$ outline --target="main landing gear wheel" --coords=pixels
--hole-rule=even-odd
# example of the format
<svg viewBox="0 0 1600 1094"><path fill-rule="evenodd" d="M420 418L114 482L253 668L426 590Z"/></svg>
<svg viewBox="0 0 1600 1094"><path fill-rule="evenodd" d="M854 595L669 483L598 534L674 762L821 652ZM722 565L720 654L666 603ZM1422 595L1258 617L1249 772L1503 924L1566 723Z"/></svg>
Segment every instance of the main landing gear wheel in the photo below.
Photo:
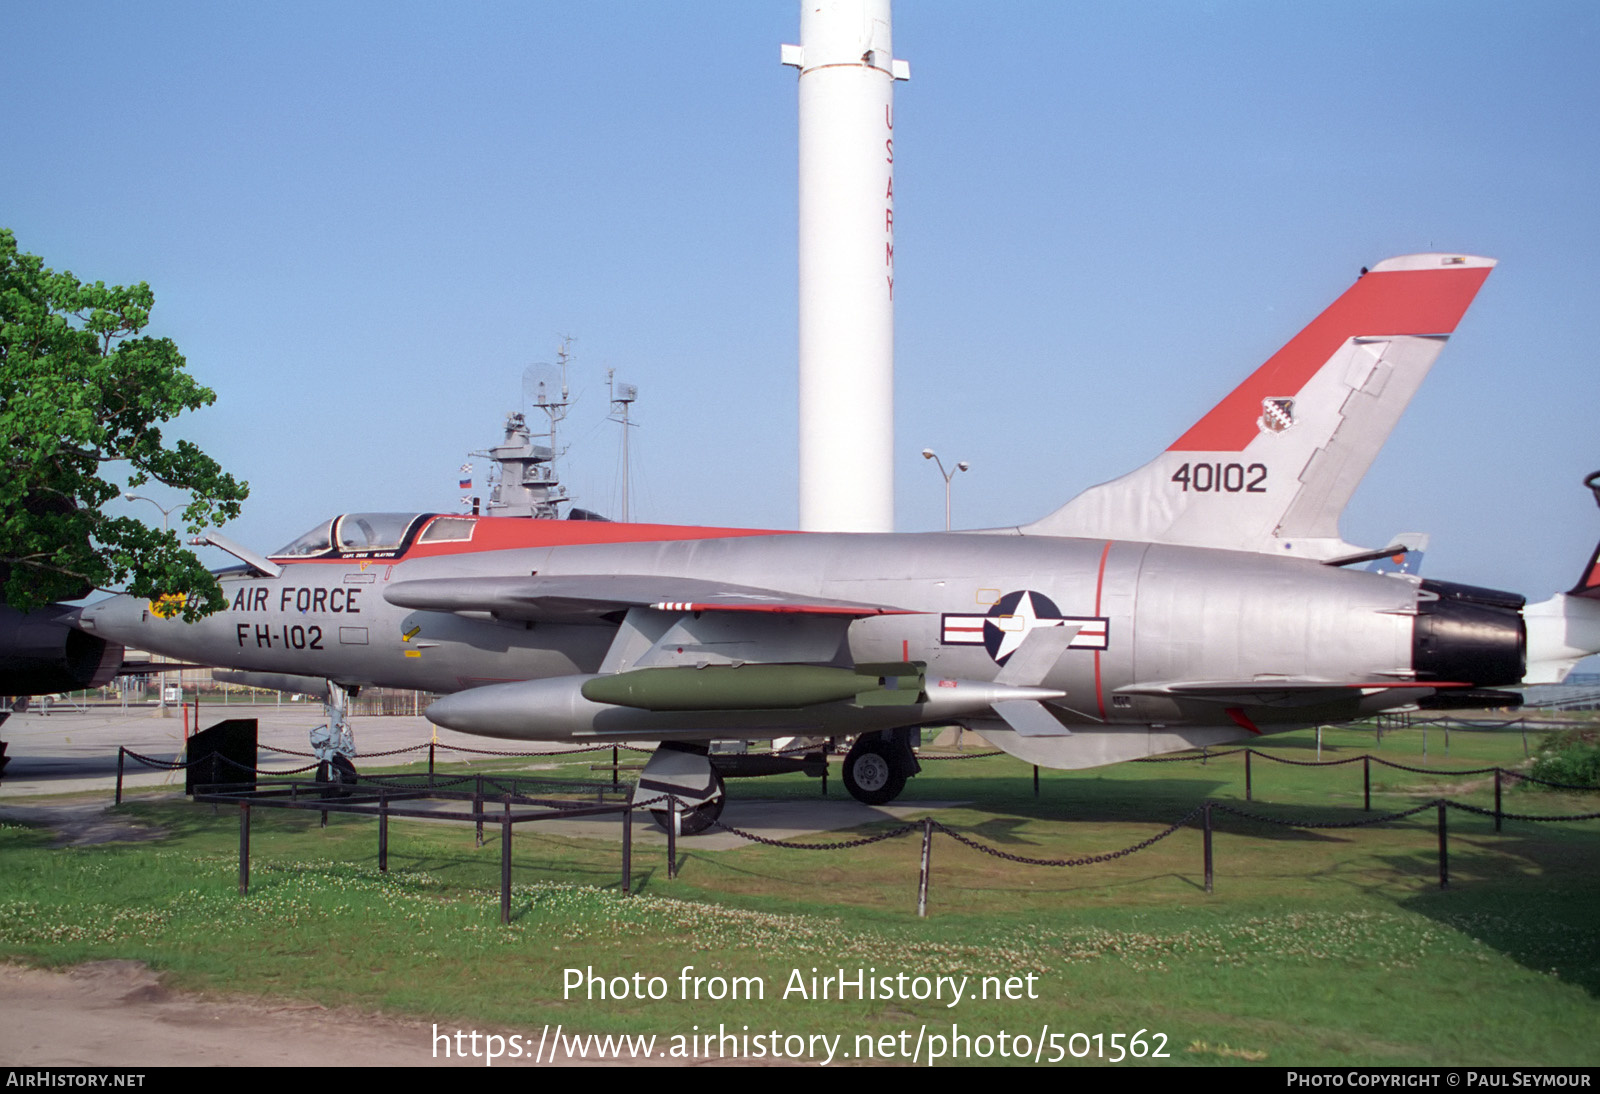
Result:
<svg viewBox="0 0 1600 1094"><path fill-rule="evenodd" d="M859 738L845 759L843 767L843 778L847 791L857 800L868 805L882 805L894 800L903 790L909 777L900 761L899 750L877 733L870 733Z"/></svg>
<svg viewBox="0 0 1600 1094"><path fill-rule="evenodd" d="M712 796L699 806L679 806L679 834L685 836L697 835L707 830L717 822L723 810L726 798L724 781L720 775L713 773L713 783ZM663 831L670 831L671 821L670 809L651 810L652 817Z"/></svg>

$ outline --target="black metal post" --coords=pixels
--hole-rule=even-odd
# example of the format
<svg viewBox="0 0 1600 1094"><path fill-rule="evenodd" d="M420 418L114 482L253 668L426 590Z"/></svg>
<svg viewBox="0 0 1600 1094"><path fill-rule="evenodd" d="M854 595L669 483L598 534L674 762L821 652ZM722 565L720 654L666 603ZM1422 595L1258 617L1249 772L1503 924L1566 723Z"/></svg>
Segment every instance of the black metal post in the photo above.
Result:
<svg viewBox="0 0 1600 1094"><path fill-rule="evenodd" d="M378 855L380 872L387 872L388 842L388 808L385 790L380 790L379 797Z"/></svg>
<svg viewBox="0 0 1600 1094"><path fill-rule="evenodd" d="M509 924L511 912L511 839L512 835L511 800L509 793L504 800L504 812L501 825L502 829L501 838L502 842L501 855L501 924Z"/></svg>
<svg viewBox="0 0 1600 1094"><path fill-rule="evenodd" d="M674 795L668 795L668 821L667 832L668 854L668 879L675 879L677 870L676 857L676 838L679 822L678 801Z"/></svg>
<svg viewBox="0 0 1600 1094"><path fill-rule="evenodd" d="M1204 863L1204 882L1205 892L1213 893L1213 845L1212 804L1208 800L1203 807L1203 817L1204 839L1203 847Z"/></svg>
<svg viewBox="0 0 1600 1094"><path fill-rule="evenodd" d="M612 786L614 790L619 787L619 756L618 747L614 745L612 751L613 755L612 774Z"/></svg>
<svg viewBox="0 0 1600 1094"><path fill-rule="evenodd" d="M1363 761L1364 783L1364 811L1371 812L1371 804L1370 755L1363 755Z"/></svg>
<svg viewBox="0 0 1600 1094"><path fill-rule="evenodd" d="M475 777L475 788L473 800L474 811L476 818L476 846L481 847L484 841L483 830L483 776L480 774Z"/></svg>
<svg viewBox="0 0 1600 1094"><path fill-rule="evenodd" d="M434 741L430 740L428 747L428 785L432 789L435 771L435 755L436 745Z"/></svg>
<svg viewBox="0 0 1600 1094"><path fill-rule="evenodd" d="M926 914L930 875L931 842L933 821L931 817L925 817L923 823L924 835L920 865L918 896L918 916L925 918Z"/></svg>
<svg viewBox="0 0 1600 1094"><path fill-rule="evenodd" d="M119 806L122 802L122 796L125 755L126 751L125 746L119 746L118 754L115 796L115 804Z"/></svg>
<svg viewBox="0 0 1600 1094"><path fill-rule="evenodd" d="M1253 800L1252 763L1253 749L1245 749L1246 761L1245 759L1246 797L1247 802Z"/></svg>
<svg viewBox="0 0 1600 1094"><path fill-rule="evenodd" d="M1495 830L1498 832L1502 831L1502 769L1497 766L1495 770Z"/></svg>
<svg viewBox="0 0 1600 1094"><path fill-rule="evenodd" d="M1445 801L1439 800L1437 807L1437 812L1439 867L1439 888L1444 889L1449 889L1447 834L1446 818L1447 808Z"/></svg>
<svg viewBox="0 0 1600 1094"><path fill-rule="evenodd" d="M631 894L631 851L633 806L629 804L623 811L622 862L622 888L624 895Z"/></svg>
<svg viewBox="0 0 1600 1094"><path fill-rule="evenodd" d="M239 870L239 895L248 894L249 880L250 837L250 806L248 802L240 802Z"/></svg>
<svg viewBox="0 0 1600 1094"><path fill-rule="evenodd" d="M1036 763L1033 767L1033 792L1036 799L1039 795L1039 767Z"/></svg>

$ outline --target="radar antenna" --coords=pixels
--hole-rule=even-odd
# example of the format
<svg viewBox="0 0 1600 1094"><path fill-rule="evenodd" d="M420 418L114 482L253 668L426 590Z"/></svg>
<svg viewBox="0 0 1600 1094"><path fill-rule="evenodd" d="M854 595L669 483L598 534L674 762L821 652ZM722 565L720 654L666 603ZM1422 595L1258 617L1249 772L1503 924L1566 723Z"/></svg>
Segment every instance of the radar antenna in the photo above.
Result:
<svg viewBox="0 0 1600 1094"><path fill-rule="evenodd" d="M534 434L523 412L517 409L506 416L504 437L500 445L469 455L485 458L493 464L488 476L490 488L485 515L560 520L559 506L572 500L560 484L553 463L562 452L557 446L557 430L572 402L567 372L571 361L570 336L563 336L558 350L556 366L544 363L527 366L522 379L524 400L544 416L547 432ZM479 508L473 498L474 513Z"/></svg>

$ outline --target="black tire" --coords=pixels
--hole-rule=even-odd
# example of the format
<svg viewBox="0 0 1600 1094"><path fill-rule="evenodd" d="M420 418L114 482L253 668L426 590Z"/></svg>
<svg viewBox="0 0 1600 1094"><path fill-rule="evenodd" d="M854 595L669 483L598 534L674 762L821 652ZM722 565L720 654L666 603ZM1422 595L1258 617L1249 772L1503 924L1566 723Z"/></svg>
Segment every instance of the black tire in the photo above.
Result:
<svg viewBox="0 0 1600 1094"><path fill-rule="evenodd" d="M887 804L899 796L906 784L908 777L895 750L876 733L859 738L845 759L843 766L843 779L847 790L856 800L869 805Z"/></svg>
<svg viewBox="0 0 1600 1094"><path fill-rule="evenodd" d="M680 811L680 836L691 836L700 834L712 827L720 817L724 803L722 799L716 799L700 806ZM652 816L657 824L664 831L670 830L670 813L662 810L652 810Z"/></svg>
<svg viewBox="0 0 1600 1094"><path fill-rule="evenodd" d="M319 763L316 773L316 781L328 788L326 792L329 797L347 797L358 781L358 775L352 760L339 753L330 760Z"/></svg>
<svg viewBox="0 0 1600 1094"><path fill-rule="evenodd" d="M697 835L709 829L720 817L726 801L725 787L721 775L714 772L713 797L700 806L680 809L679 824L679 834L683 836ZM652 817L663 831L670 831L671 819L669 810L651 810Z"/></svg>

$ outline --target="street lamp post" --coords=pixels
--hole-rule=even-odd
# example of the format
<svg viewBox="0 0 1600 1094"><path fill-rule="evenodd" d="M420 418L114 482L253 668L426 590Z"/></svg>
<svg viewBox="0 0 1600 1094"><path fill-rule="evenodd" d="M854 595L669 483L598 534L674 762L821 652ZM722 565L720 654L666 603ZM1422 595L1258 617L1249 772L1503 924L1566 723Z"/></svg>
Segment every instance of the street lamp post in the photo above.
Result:
<svg viewBox="0 0 1600 1094"><path fill-rule="evenodd" d="M955 473L970 470L970 464L965 461L958 462L951 470L946 471L939 456L930 448L925 448L922 452L923 458L934 460L945 482L945 531L951 531L951 482Z"/></svg>
<svg viewBox="0 0 1600 1094"><path fill-rule="evenodd" d="M163 531L169 531L169 514L180 506L176 504L170 507L164 507L152 499L146 497L134 495L123 495L123 501L143 501L154 505L163 514Z"/></svg>

